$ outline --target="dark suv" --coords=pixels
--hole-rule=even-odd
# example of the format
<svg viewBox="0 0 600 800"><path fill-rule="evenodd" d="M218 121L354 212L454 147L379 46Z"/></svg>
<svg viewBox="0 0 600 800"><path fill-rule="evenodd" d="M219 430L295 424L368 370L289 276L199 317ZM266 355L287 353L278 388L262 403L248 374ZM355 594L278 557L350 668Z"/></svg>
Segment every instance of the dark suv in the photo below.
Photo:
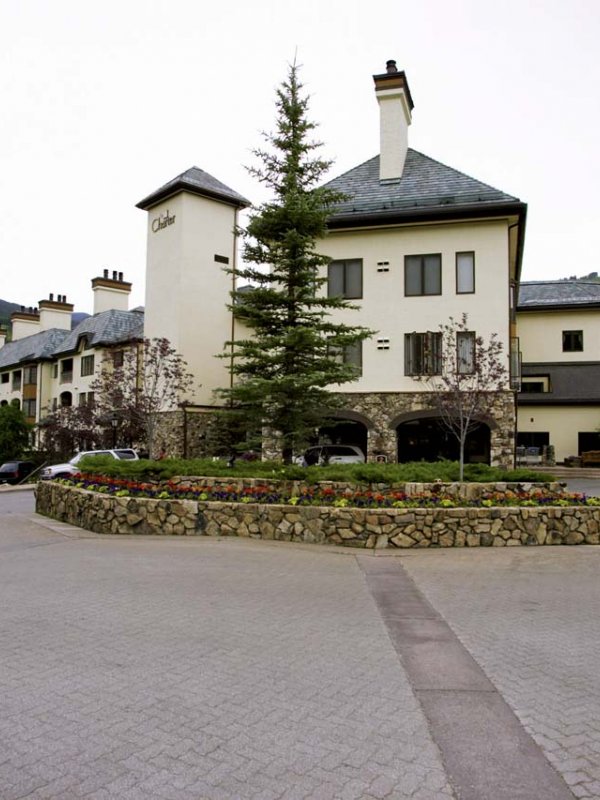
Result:
<svg viewBox="0 0 600 800"><path fill-rule="evenodd" d="M35 463L28 461L19 461L15 460L6 462L0 466L0 484L6 483L11 484L16 484L25 479L35 468Z"/></svg>

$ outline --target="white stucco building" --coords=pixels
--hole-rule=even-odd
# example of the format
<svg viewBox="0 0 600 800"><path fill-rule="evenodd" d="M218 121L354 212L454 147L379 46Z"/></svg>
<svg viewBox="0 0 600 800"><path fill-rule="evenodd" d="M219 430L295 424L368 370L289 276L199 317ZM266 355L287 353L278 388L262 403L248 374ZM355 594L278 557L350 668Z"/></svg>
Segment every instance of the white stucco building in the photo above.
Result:
<svg viewBox="0 0 600 800"><path fill-rule="evenodd" d="M52 411L61 406L89 405L95 402L91 385L108 358L109 363L119 362L125 349L143 338L144 317L143 309L128 310L128 302L131 286L120 272L104 270L103 275L93 279L94 313L72 326L73 305L68 303L65 295L56 295L40 301L37 308L23 309L11 315L12 338L7 343L2 335L0 342L0 404L15 403L23 410L28 422L37 426ZM41 446L40 428L35 427L35 445Z"/></svg>
<svg viewBox="0 0 600 800"><path fill-rule="evenodd" d="M384 73L373 76L380 117L380 153L328 183L349 197L331 215L328 235L317 249L332 258L328 273L328 291L350 297L360 310L339 312L344 320L378 331L351 357L362 366L359 381L338 388L346 398L340 425L330 435L361 447L369 457L406 460L455 456L455 446L438 426L431 398L414 376L432 371L423 356L425 342L433 342L440 325L467 312L472 333L486 338L494 332L503 342L507 368L515 330L515 289L519 280L524 240L526 206L518 198L483 183L408 147L413 102L406 75L390 60ZM194 166L137 204L148 213L146 313L146 336L166 336L187 361L201 386L183 414L185 422L172 417L172 430L186 429L185 438L171 436L172 448L190 454L201 451L202 417L214 406L213 390L228 385L227 361L214 356L225 353L223 343L237 335L227 304L235 276L236 258L235 228L238 213L249 201L205 172ZM508 378L502 390L495 393L494 409L471 440L469 454L472 459L510 465L513 458L516 422L515 395ZM191 428L188 416L197 417Z"/></svg>
<svg viewBox="0 0 600 800"><path fill-rule="evenodd" d="M561 462L569 457L600 448L600 283L582 280L523 282L520 286L517 314L519 340L523 360L521 390L518 399L518 446L538 449L541 453L549 446L553 447L556 460Z"/></svg>

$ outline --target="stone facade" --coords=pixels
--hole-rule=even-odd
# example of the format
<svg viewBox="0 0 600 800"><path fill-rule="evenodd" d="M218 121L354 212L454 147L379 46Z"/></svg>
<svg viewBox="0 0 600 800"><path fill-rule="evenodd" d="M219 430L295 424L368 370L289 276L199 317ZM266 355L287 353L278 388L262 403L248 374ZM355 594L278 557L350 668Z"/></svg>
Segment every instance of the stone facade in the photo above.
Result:
<svg viewBox="0 0 600 800"><path fill-rule="evenodd" d="M337 415L340 420L352 420L363 424L367 432L367 461L375 461L380 457L391 463L398 461L397 427L400 422L436 415L434 395L427 392L409 392L399 393L383 392L379 393L346 393L342 395L343 405ZM212 455L207 435L214 415L210 409L197 409L193 407L184 410L160 413L156 431L157 452L163 446L170 457L200 458ZM490 429L490 465L508 469L514 466L515 427L516 423L514 392L493 392L488 417L485 421ZM263 459L278 460L280 455L275 438L266 433L263 445Z"/></svg>
<svg viewBox="0 0 600 800"><path fill-rule="evenodd" d="M163 447L169 457L176 458L203 458L213 454L209 451L207 440L207 434L214 418L214 412L209 409L191 407L157 414L155 434L155 448L156 452L150 455L156 457Z"/></svg>
<svg viewBox="0 0 600 800"><path fill-rule="evenodd" d="M367 461L374 462L380 458L394 464L398 459L397 427L400 423L415 419L437 416L435 398L431 392L387 392L343 393L342 404L336 415L340 421L349 420L361 423L365 426L367 434ZM483 421L490 427L490 465L508 469L514 468L516 414L514 393L509 391L491 393L489 416ZM263 457L276 460L279 456L274 437L264 439Z"/></svg>
<svg viewBox="0 0 600 800"><path fill-rule="evenodd" d="M385 456L389 462L397 462L397 425L412 418L436 416L434 396L429 392L417 392L391 393L353 393L343 394L344 406L339 416L344 418L344 411L365 424L368 430L367 461L375 461L378 455ZM485 421L490 426L490 465L505 468L512 468L514 463L515 427L516 423L515 408L515 396L513 392L506 391L491 393L489 416Z"/></svg>
<svg viewBox="0 0 600 800"><path fill-rule="evenodd" d="M160 500L113 497L51 482L37 484L37 512L98 533L127 534L234 536L272 540L330 544L370 549L377 548L456 547L600 544L600 507L548 507L371 509L209 502L186 500Z"/></svg>

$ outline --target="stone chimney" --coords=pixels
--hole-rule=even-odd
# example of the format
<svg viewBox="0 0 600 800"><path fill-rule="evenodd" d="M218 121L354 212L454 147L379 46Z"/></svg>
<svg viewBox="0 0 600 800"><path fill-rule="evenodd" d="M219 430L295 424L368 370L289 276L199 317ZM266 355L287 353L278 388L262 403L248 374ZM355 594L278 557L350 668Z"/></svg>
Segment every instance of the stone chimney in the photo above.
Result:
<svg viewBox="0 0 600 800"><path fill-rule="evenodd" d="M405 73L397 70L396 61L390 60L386 62L386 73L374 75L375 91L380 110L380 180L399 180L402 176L408 146L408 127L411 123L411 113L414 106Z"/></svg>
<svg viewBox="0 0 600 800"><path fill-rule="evenodd" d="M40 301L39 304L40 329L45 331L54 328L65 330L71 330L71 316L74 308L73 304L67 303L67 299L65 295L57 295L55 300L54 294L50 294L49 299Z"/></svg>
<svg viewBox="0 0 600 800"><path fill-rule="evenodd" d="M92 287L94 295L94 306L93 313L95 314L112 309L126 311L128 310L129 296L132 284L124 281L122 272L113 271L111 276L108 269L103 269L103 277L97 277L92 280Z"/></svg>
<svg viewBox="0 0 600 800"><path fill-rule="evenodd" d="M40 331L40 315L38 309L23 307L22 305L20 311L13 312L10 318L11 322L12 336L13 341L27 337Z"/></svg>

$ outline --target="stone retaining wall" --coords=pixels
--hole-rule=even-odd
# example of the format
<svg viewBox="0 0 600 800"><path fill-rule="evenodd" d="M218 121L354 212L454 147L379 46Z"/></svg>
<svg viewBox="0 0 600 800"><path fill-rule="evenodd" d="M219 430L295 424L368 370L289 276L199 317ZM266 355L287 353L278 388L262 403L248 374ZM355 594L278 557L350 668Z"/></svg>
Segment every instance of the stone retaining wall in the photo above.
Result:
<svg viewBox="0 0 600 800"><path fill-rule="evenodd" d="M321 481L313 486L321 489L330 488L338 494L361 492L395 492L405 494L408 498L413 496L432 497L438 495L465 501L477 500L492 493L500 497L510 496L522 492L536 491L541 497L553 497L564 493L563 485L558 482L533 483L529 482L506 482L474 483L461 482L446 483L442 482L430 483L405 482L392 484L380 483L366 483L360 484L337 481ZM181 489L232 487L239 491L245 489L259 487L295 497L305 488L312 485L302 481L261 478L251 478L212 476L199 477L195 476L178 476L168 481L155 481L156 485L162 487L174 486Z"/></svg>
<svg viewBox="0 0 600 800"><path fill-rule="evenodd" d="M210 502L199 502L188 500L156 500L109 496L52 482L38 483L36 506L38 513L99 533L126 534L233 536L272 540L333 544L363 548L462 547L600 543L600 507L536 507L420 509L367 509Z"/></svg>

